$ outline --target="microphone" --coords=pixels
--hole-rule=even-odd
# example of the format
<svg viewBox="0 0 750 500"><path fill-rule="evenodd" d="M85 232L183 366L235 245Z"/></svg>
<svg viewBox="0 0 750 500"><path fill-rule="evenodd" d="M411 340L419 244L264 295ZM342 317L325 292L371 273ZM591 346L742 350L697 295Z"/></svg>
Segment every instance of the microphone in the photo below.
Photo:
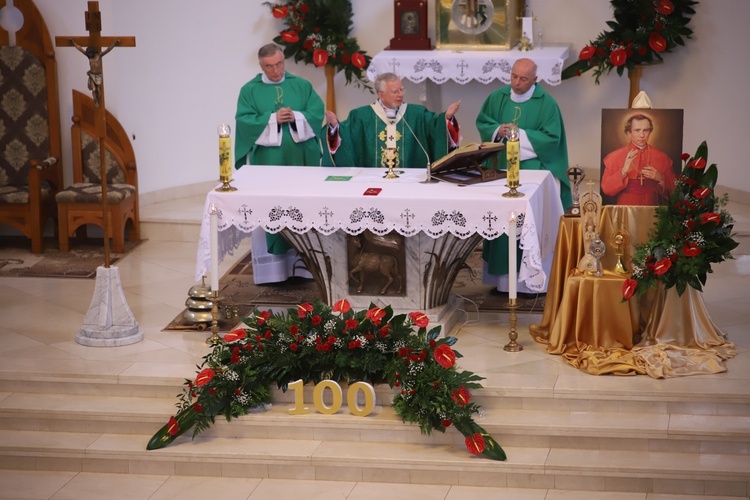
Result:
<svg viewBox="0 0 750 500"><path fill-rule="evenodd" d="M399 116L400 115L406 126L417 143L425 155L427 160L426 166L427 174L426 179L421 183L431 183L438 182L437 179L433 178L431 174L431 163L429 155L424 147L409 124L402 112L402 106L398 106L396 115Z"/></svg>

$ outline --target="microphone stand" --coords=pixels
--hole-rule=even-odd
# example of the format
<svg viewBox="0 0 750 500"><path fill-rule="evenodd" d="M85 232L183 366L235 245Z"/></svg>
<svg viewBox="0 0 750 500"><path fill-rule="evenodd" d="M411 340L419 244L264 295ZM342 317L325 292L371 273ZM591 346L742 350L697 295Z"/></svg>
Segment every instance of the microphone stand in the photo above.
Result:
<svg viewBox="0 0 750 500"><path fill-rule="evenodd" d="M425 180L419 182L427 184L440 182L435 178L431 174L431 163L429 155L419 140L403 114L401 111L401 106L396 114L400 114L402 119L417 143L425 155L427 160L426 169L426 176Z"/></svg>

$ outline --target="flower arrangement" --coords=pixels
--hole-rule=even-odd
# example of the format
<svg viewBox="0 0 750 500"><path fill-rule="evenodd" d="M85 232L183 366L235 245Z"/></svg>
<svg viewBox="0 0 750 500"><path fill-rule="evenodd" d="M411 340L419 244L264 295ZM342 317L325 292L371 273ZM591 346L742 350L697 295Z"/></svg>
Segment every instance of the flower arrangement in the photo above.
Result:
<svg viewBox="0 0 750 500"><path fill-rule="evenodd" d="M353 79L357 79L356 85L367 87L364 81L364 71L372 58L361 50L356 39L350 36L353 12L350 0L293 0L283 3L264 2L269 7L274 18L281 20L286 27L273 41L284 47L285 57L294 57L295 63L300 61L320 67L327 65L333 67L337 73L343 70L347 84L351 83Z"/></svg>
<svg viewBox="0 0 750 500"><path fill-rule="evenodd" d="M733 220L725 208L728 199L727 194L718 199L714 191L719 171L714 163L707 167L708 147L705 141L699 146L692 159L688 153L682 154L683 168L667 205L657 207L655 225L650 234L650 242L637 246L633 261L633 275L623 283L622 297L627 300L637 293L641 294L660 283L667 289L674 286L680 296L688 285L701 292L713 264L732 258L731 251L739 245L732 237Z"/></svg>
<svg viewBox="0 0 750 500"><path fill-rule="evenodd" d="M581 50L578 61L567 67L562 73L562 79L578 76L593 68L597 85L602 74L609 74L614 68L620 77L626 68L630 72L637 66L652 64L663 60L662 55L685 43L684 38L691 38L692 32L688 25L695 11L692 7L699 2L693 0L611 0L615 20L607 22L609 29L601 32L597 37Z"/></svg>
<svg viewBox="0 0 750 500"><path fill-rule="evenodd" d="M422 312L394 315L391 307L380 308L373 305L367 310L353 311L348 301L340 300L330 307L320 302L302 304L283 313L256 310L244 321L246 326L228 332L204 359L194 380L187 380L177 403L178 411L149 441L147 450L162 448L193 427L193 437L210 426L219 414L229 421L271 401L269 385L275 383L283 390L297 380L316 383L326 379L350 382L386 383L399 391L391 404L402 421L418 424L422 433L441 432L452 426L463 434L468 452L497 460L506 460L505 452L492 437L472 419L480 408L471 398L471 389L481 388L481 377L471 372L458 370L455 360L462 356L452 347L458 339L452 337L439 338L440 326L427 331L428 319Z"/></svg>

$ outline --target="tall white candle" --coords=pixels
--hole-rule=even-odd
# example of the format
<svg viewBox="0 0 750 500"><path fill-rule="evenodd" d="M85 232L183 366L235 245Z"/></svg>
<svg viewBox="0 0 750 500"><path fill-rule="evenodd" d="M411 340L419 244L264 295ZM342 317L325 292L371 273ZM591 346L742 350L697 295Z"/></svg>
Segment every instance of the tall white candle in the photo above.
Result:
<svg viewBox="0 0 750 500"><path fill-rule="evenodd" d="M516 212L511 212L510 215L508 231L509 249L508 253L509 257L509 299L517 299L517 237L516 216Z"/></svg>
<svg viewBox="0 0 750 500"><path fill-rule="evenodd" d="M210 214L210 255L211 259L210 268L210 286L213 295L217 295L219 287L219 275L218 240L218 212L215 206L211 203Z"/></svg>

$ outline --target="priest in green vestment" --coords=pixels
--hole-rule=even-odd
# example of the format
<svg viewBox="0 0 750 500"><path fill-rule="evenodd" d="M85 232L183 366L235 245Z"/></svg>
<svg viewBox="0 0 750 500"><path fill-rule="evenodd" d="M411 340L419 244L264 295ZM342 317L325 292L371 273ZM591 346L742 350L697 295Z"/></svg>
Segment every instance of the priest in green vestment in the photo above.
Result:
<svg viewBox="0 0 750 500"><path fill-rule="evenodd" d="M560 200L564 208L573 203L567 174L568 156L564 123L557 103L537 82L537 65L529 59L524 58L516 61L511 71L511 84L492 92L485 101L476 120L476 125L483 142L504 141L508 129L515 125L519 132L521 169L549 170L560 183ZM485 271L485 282L496 285L498 290L507 291L508 257L508 237L504 235L493 240L485 240L483 244L483 258L486 262ZM538 291L527 290L523 283L518 284L518 293L533 293ZM505 168L505 157L498 154L498 168ZM519 264L523 254L518 251ZM551 204L558 200L549 200Z"/></svg>
<svg viewBox="0 0 750 500"><path fill-rule="evenodd" d="M282 49L274 44L266 44L259 50L258 56L262 72L242 87L238 101L236 115L235 168L239 169L245 165L320 166L321 149L317 134L323 122L324 104L308 81L285 72L285 57ZM266 253L256 244L260 230L253 234L253 254L267 254L274 256L286 255L292 247L278 234L265 234ZM266 274L254 266L257 258L253 257L255 283L285 281L291 274L280 268L293 266L280 264L277 270ZM263 256L270 264L274 258ZM280 263L282 258L274 259Z"/></svg>
<svg viewBox="0 0 750 500"><path fill-rule="evenodd" d="M377 77L374 85L379 99L372 104L352 110L345 121L339 122L335 115L327 110L329 154L323 156L323 165L336 166L414 168L426 168L428 164L444 156L460 143L459 126L454 114L459 110L460 101L451 104L444 113L433 113L423 106L405 103L403 86L400 78L392 73L384 73Z"/></svg>

